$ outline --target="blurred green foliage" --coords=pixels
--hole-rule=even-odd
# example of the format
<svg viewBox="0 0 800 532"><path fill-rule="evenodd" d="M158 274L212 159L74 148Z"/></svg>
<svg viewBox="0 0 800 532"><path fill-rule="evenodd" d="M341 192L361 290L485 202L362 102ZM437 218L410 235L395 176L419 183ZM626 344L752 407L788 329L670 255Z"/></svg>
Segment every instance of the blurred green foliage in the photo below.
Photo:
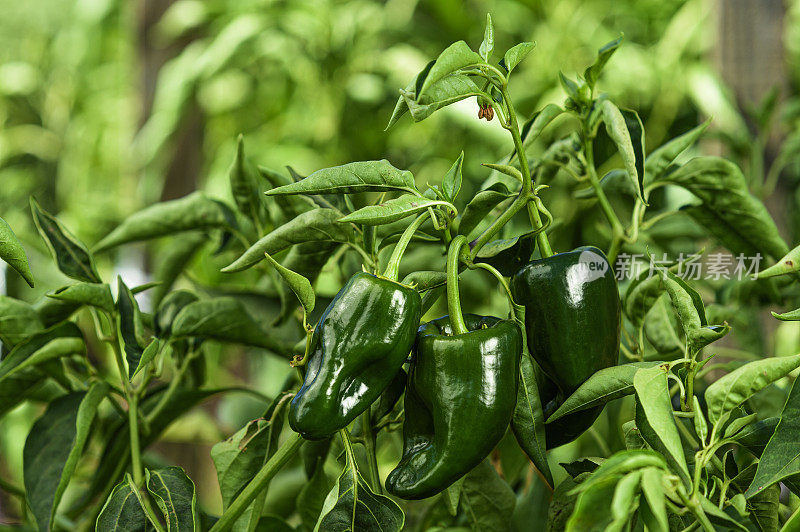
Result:
<svg viewBox="0 0 800 532"><path fill-rule="evenodd" d="M557 73L574 74L591 62L599 46L624 33L624 44L604 72L600 86L621 104L637 109L645 125L648 148L697 124L703 116L714 116L713 130L754 179L773 129L794 138L795 150L784 149L788 191L797 189L800 103L788 98L773 120L760 122L737 108L709 60L715 41L712 0L578 0L542 1L286 0L179 0L169 3L102 0L33 0L26 2L0 0L0 214L14 228L27 249L38 287L30 290L12 271L5 274L8 294L32 301L63 281L35 232L27 207L30 194L89 244L99 241L120 219L143 206L203 188L216 197L229 197L227 172L240 132L254 161L277 170L288 164L304 175L319 168L357 160L387 158L398 167L410 169L421 183L437 182L464 149L464 197L469 197L489 173L480 163L497 161L511 146L498 123L477 121L475 101L464 101L413 127L407 118L384 133L399 90L450 42L464 38L475 45L481 40L486 12L492 12L501 50L518 41L534 40L538 44L516 74L510 90L523 118L549 103L564 101ZM174 426L166 439L179 442L196 441L207 461L207 444L225 437L261 409L256 401L236 396ZM289 371L284 361L260 358L242 362L242 348L209 347L208 368L211 383L230 384L248 375L248 383L270 395ZM561 249L592 239L574 221L584 214L567 188L556 181L544 197L561 224L557 229ZM0 432L0 467L19 479L21 441L32 421L35 407L27 406L3 422ZM136 248L137 256L106 256L100 268L121 271L152 269L164 249L157 245ZM791 76L796 88L800 81L800 4L790 1L785 32ZM219 285L223 262L194 264L190 278L204 287ZM554 452L556 462L603 451L589 437ZM789 213L785 235L796 242L800 199L791 193L778 204ZM464 285L485 307L503 306L503 297L479 298L489 281ZM532 153L563 135L569 125L556 123L532 149ZM336 271L320 279L320 292L332 293L338 288ZM204 504L219 504L213 482L200 489ZM382 471L397 456L381 456ZM616 407L608 415L627 419ZM411 254L405 267L418 267ZM240 286L256 281L243 275Z"/></svg>

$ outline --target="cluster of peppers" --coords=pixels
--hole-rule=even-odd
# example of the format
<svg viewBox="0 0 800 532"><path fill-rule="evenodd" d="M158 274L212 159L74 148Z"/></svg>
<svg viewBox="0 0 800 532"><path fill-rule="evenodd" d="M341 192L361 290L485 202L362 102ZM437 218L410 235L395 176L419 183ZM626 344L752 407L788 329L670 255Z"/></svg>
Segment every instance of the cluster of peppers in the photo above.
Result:
<svg viewBox="0 0 800 532"><path fill-rule="evenodd" d="M460 303L450 307L450 314L419 326L423 303L417 290L396 281L363 272L354 275L326 309L314 331L304 381L289 409L289 424L306 439L324 439L348 425L380 396L408 361L409 368L404 399L403 454L399 465L387 476L386 487L392 493L404 499L421 499L441 492L481 462L499 442L511 424L517 398L519 367L524 344L537 364L537 379L545 418L597 370L617 364L620 335L621 310L615 277L602 250L586 247L529 262L512 277L510 290L515 301L526 308L524 334L516 320L460 313ZM547 449L569 443L590 427L603 407L570 415L546 426ZM458 261L458 249L448 256L448 270Z"/></svg>

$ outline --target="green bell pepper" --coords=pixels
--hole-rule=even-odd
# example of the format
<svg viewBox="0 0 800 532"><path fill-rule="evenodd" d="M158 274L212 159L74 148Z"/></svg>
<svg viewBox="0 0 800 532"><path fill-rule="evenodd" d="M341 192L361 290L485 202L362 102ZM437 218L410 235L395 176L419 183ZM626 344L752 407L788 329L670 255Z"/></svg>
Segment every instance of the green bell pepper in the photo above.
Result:
<svg viewBox="0 0 800 532"><path fill-rule="evenodd" d="M340 291L324 312L313 334L304 382L291 404L288 417L291 428L307 439L323 439L345 427L374 402L393 379L411 351L421 316L422 303L419 293L412 288L391 280L361 272L354 275Z"/></svg>
<svg viewBox="0 0 800 532"><path fill-rule="evenodd" d="M596 371L618 363L621 326L621 305L614 273L603 252L597 248L588 246L532 261L516 273L512 279L511 288L515 301L525 306L525 324L528 348L544 374L540 382L540 395L546 416L553 412L560 404ZM546 426L547 448L553 448L573 440L590 427L601 411L601 407L567 416Z"/></svg>
<svg viewBox="0 0 800 532"><path fill-rule="evenodd" d="M445 489L481 462L492 450L505 434L515 407L519 363L523 345L521 329L514 321L466 314L463 319L469 332L454 335L448 315L428 323L419 328L415 353L410 369L405 398L404 448L401 463L387 476L386 487L392 494L405 499L417 499L429 497Z"/></svg>

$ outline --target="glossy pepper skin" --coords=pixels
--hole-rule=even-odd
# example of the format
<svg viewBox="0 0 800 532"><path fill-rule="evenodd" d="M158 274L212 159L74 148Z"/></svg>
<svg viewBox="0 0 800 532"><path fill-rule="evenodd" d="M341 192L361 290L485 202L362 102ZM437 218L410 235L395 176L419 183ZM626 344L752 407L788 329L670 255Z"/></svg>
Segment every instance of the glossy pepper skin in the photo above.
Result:
<svg viewBox="0 0 800 532"><path fill-rule="evenodd" d="M525 324L528 348L544 374L540 382L540 395L546 416L551 413L572 393L596 371L617 364L620 340L621 320L621 305L614 273L603 252L597 248L587 246L571 251L532 261L517 272L512 279L511 288L515 301L525 306ZM552 448L572 441L592 424L603 408L577 413L547 425L547 447Z"/></svg>
<svg viewBox="0 0 800 532"><path fill-rule="evenodd" d="M291 404L288 417L291 428L307 439L323 439L345 427L372 404L390 383L407 358L413 346L421 315L422 303L418 292L412 288L390 280L362 272L354 275L339 292L324 312L314 332L304 382Z"/></svg>
<svg viewBox="0 0 800 532"><path fill-rule="evenodd" d="M443 490L480 463L498 443L506 431L515 407L519 363L522 350L522 333L515 321L465 314L464 319L470 333L453 335L448 316L423 324L417 335L416 354L411 365L405 396L404 448L401 463L387 476L386 487L392 494L405 499L419 499L429 497Z"/></svg>

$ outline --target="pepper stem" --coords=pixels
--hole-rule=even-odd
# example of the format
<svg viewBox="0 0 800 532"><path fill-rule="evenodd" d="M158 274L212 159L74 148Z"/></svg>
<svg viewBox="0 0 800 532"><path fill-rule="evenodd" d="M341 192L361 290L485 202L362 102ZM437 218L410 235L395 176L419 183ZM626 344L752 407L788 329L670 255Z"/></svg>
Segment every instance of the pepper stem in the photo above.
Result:
<svg viewBox="0 0 800 532"><path fill-rule="evenodd" d="M465 334L469 332L464 321L462 312L458 286L458 269L461 250L466 241L465 235L458 235L453 239L448 250L447 261L447 297L450 323L454 334Z"/></svg>
<svg viewBox="0 0 800 532"><path fill-rule="evenodd" d="M514 300L509 286L501 272L489 264L485 263L473 263L472 267L483 269L492 274L501 285L505 292L509 303L511 314L514 315L514 309L516 304Z"/></svg>
<svg viewBox="0 0 800 532"><path fill-rule="evenodd" d="M418 216L405 230L401 236L393 251L386 269L382 276L393 281L397 281L399 276L399 265L403 255L415 232L422 224L426 220L427 212Z"/></svg>

